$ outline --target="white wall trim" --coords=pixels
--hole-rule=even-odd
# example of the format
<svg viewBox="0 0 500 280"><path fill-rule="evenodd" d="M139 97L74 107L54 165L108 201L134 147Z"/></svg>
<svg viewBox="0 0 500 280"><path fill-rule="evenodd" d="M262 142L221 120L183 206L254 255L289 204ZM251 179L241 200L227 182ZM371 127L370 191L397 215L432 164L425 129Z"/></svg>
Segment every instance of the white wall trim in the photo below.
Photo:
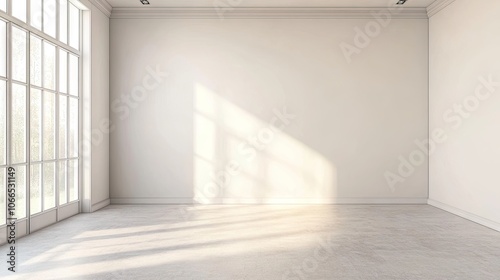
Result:
<svg viewBox="0 0 500 280"><path fill-rule="evenodd" d="M100 202L94 203L92 206L92 212L94 212L103 208L111 204L111 203L110 199L106 199Z"/></svg>
<svg viewBox="0 0 500 280"><path fill-rule="evenodd" d="M442 10L455 1L456 0L437 0L427 7L427 13L429 18L433 16Z"/></svg>
<svg viewBox="0 0 500 280"><path fill-rule="evenodd" d="M193 204L193 199L191 198L111 198L111 204L144 204L148 205L161 204Z"/></svg>
<svg viewBox="0 0 500 280"><path fill-rule="evenodd" d="M54 224L58 222L58 218L57 217L58 213L57 209L53 209L36 215L32 215L30 221L30 233L32 233L39 230Z"/></svg>
<svg viewBox="0 0 500 280"><path fill-rule="evenodd" d="M428 199L428 204L435 207L456 215L476 223L482 225L500 232L500 223L498 223L471 213L461 209L448 205L432 199Z"/></svg>
<svg viewBox="0 0 500 280"><path fill-rule="evenodd" d="M259 19L374 19L375 15L382 12L390 12L393 19L428 19L426 8L405 8L401 9L387 8L255 8L245 7L223 10L212 7L206 8L113 8L111 14L111 19L156 19L160 18L165 19Z"/></svg>
<svg viewBox="0 0 500 280"><path fill-rule="evenodd" d="M423 205L427 205L427 198L341 198L319 199L249 199L235 199L231 198L219 199L215 199L206 203L201 203L192 198L111 198L111 204L289 204L293 205L296 204L365 204L388 205L415 205L413 204Z"/></svg>
<svg viewBox="0 0 500 280"><path fill-rule="evenodd" d="M92 0L92 4L95 6L108 17L110 17L112 12L112 6L105 0Z"/></svg>

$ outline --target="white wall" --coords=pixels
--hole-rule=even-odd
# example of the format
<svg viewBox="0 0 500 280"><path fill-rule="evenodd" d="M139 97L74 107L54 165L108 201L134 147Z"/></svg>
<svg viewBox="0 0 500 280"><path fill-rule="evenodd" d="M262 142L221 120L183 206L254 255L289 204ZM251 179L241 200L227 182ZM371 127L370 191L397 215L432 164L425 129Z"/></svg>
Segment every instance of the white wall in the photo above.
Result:
<svg viewBox="0 0 500 280"><path fill-rule="evenodd" d="M430 203L500 230L500 179L499 175L500 159L500 133L499 129L500 117L500 62L500 39L497 34L500 29L500 18L498 14L500 2L496 0L475 1L457 0L430 19L430 130L440 128L446 130L447 140L439 145L430 159ZM490 76L497 86L486 86L482 79L489 80Z"/></svg>
<svg viewBox="0 0 500 280"><path fill-rule="evenodd" d="M191 202L193 198L198 202L425 202L428 196L428 168L426 160L407 178L391 190L384 176L386 172L397 173L400 155L406 158L415 148L414 140L428 138L428 20L394 20L348 63L339 46L343 42L353 44L356 27L363 28L370 20L277 20L111 19L111 118L114 128L110 138L111 196L113 203ZM273 139L268 141L269 123L277 116L273 111L285 109L296 117L282 130L273 130ZM167 78L158 77L158 85L147 70L157 68L170 74ZM255 149L245 142L260 135Z"/></svg>
<svg viewBox="0 0 500 280"><path fill-rule="evenodd" d="M92 30L91 34L92 46L92 69L91 74L92 86L91 101L92 119L91 123L92 129L92 152L91 157L92 161L91 168L92 175L91 184L91 195L92 211L98 210L101 207L109 203L109 135L106 124L109 122L109 18L95 6L92 6Z"/></svg>

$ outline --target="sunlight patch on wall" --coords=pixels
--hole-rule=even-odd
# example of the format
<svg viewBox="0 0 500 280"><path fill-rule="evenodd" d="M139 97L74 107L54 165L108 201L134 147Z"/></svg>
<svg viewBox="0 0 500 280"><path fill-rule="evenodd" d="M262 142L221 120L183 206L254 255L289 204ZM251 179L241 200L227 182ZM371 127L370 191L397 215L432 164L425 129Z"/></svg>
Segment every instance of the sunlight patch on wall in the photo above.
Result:
<svg viewBox="0 0 500 280"><path fill-rule="evenodd" d="M203 85L196 84L194 92L194 186L195 202L200 203L314 203L335 197L337 185L336 167L321 154L286 133L287 126L292 125L295 117L288 111L284 103L282 108L272 108L272 117L266 121L260 119L225 99Z"/></svg>

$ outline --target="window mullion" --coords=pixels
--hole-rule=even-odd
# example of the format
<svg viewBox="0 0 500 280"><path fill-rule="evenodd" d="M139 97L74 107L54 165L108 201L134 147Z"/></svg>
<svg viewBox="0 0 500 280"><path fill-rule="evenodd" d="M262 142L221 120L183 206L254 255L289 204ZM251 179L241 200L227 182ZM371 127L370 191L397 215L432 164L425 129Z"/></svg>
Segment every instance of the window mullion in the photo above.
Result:
<svg viewBox="0 0 500 280"><path fill-rule="evenodd" d="M54 191L55 199L55 206L58 210L59 206L59 175L60 177L59 170L59 164L60 160L59 155L59 121L60 123L59 108L60 104L59 103L60 99L59 92L59 53L60 47L56 45L55 52L55 76L54 80L56 93L55 94L55 120L54 124L55 134L55 142L54 140L55 145L54 150L56 162L55 165ZM58 221L58 211L56 211L56 221ZM56 24L56 29L58 29L57 26L57 21Z"/></svg>
<svg viewBox="0 0 500 280"><path fill-rule="evenodd" d="M31 0L27 0L26 3L26 22L28 26L31 26Z"/></svg>
<svg viewBox="0 0 500 280"><path fill-rule="evenodd" d="M27 232L30 233L31 227L31 218L30 220L31 212L31 175L31 105L31 90L30 86L31 82L31 69L30 65L31 55L31 33L26 29L27 41L26 50L26 92L27 98L26 103L26 142L27 146L26 151L26 159L27 165L25 173L25 184L26 188L25 193L26 212L27 222ZM29 12L28 14L28 20L29 18ZM28 0L28 5L30 4Z"/></svg>
<svg viewBox="0 0 500 280"><path fill-rule="evenodd" d="M55 8L56 12L55 14L56 18L55 20L56 36L56 40L58 40L60 42L60 7L59 0L58 0L56 1L55 2Z"/></svg>
<svg viewBox="0 0 500 280"><path fill-rule="evenodd" d="M70 110L69 112L70 104L70 98L71 97L67 96L66 109L66 130L65 128L66 135L66 156L68 160L66 160L66 194L67 198L66 199L66 203L70 203L69 190L69 160L70 156L69 151L69 118ZM67 72L66 79L66 85L68 96L69 94L69 75ZM69 68L69 53L66 53L66 72Z"/></svg>
<svg viewBox="0 0 500 280"><path fill-rule="evenodd" d="M44 210L44 188L45 182L44 177L46 165L45 161L45 156L44 149L45 145L44 140L45 132L44 134L45 104L45 91L43 90L45 85L44 72L45 65L44 61L45 55L44 57L45 46L43 38L41 44L41 61L40 59L41 67L41 83L42 87L41 94L41 105L40 109L41 113L41 122L42 126L40 130L40 137L41 157L42 161L40 173L41 182L40 185L40 201L41 207L40 209L42 213ZM42 24L43 27L43 21Z"/></svg>
<svg viewBox="0 0 500 280"><path fill-rule="evenodd" d="M10 137L11 131L10 133L11 127L11 118L12 96L11 98L12 91L11 66L12 62L11 55L12 43L11 34L12 24L9 22L7 22L6 32L7 36L6 48L7 58L6 57L7 62L6 77L7 75L6 92L6 151L6 164L8 167L11 163L11 141ZM9 2L7 9L9 9Z"/></svg>
<svg viewBox="0 0 500 280"><path fill-rule="evenodd" d="M6 47L6 68L7 66L6 72L6 76L7 80L6 85L6 140L6 147L5 151L6 155L5 158L6 162L6 167L12 166L11 163L11 138L10 140L11 118L10 116L11 112L11 78L10 80L11 74L11 67L10 67L12 59L11 58L12 41L11 38L11 23L7 21L6 28L6 40L7 38ZM5 220L7 224L8 213L7 208L7 203L6 202ZM6 185L5 201L7 202L7 190L8 186ZM7 3L6 11L10 10L9 9L10 3ZM7 167L5 171L7 173Z"/></svg>

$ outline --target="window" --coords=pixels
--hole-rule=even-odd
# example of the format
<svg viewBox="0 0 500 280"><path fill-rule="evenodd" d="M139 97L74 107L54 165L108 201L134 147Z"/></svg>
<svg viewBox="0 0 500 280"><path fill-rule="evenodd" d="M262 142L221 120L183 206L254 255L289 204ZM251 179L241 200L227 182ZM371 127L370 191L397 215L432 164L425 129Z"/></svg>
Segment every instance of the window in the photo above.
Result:
<svg viewBox="0 0 500 280"><path fill-rule="evenodd" d="M79 170L80 104L81 54L80 47L81 25L81 10L67 0L0 0L0 59L0 226L6 225L6 168L12 165L16 170L17 195L16 214L17 219L29 218L79 200ZM12 16L1 16L7 12Z"/></svg>
<svg viewBox="0 0 500 280"><path fill-rule="evenodd" d="M13 16L24 22L26 22L27 9L26 4L26 0L13 0L15 1L10 1L12 12L12 16Z"/></svg>

